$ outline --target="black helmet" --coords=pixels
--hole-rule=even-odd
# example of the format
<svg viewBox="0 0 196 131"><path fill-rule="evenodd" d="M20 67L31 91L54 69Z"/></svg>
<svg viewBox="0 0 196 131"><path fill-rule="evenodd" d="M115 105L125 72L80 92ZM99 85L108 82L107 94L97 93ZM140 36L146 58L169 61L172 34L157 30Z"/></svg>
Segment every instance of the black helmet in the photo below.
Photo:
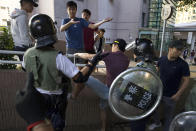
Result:
<svg viewBox="0 0 196 131"><path fill-rule="evenodd" d="M57 41L56 30L53 20L47 15L45 14L37 14L33 16L32 16L29 22L30 32L33 38L36 39L36 48L44 47L45 46L52 45Z"/></svg>
<svg viewBox="0 0 196 131"><path fill-rule="evenodd" d="M138 57L136 58L141 59L147 61L152 60L152 59L154 56L153 45L151 40L144 38L138 39L138 37L135 41L136 47L134 49L134 54Z"/></svg>

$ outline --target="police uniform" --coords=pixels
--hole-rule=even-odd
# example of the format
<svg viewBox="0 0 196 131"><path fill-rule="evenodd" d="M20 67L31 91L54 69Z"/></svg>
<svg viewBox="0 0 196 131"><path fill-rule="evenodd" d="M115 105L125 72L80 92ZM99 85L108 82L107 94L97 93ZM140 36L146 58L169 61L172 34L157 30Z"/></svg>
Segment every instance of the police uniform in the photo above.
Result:
<svg viewBox="0 0 196 131"><path fill-rule="evenodd" d="M140 62L136 64L136 67L140 67L148 69L152 71L156 74L157 74L157 71L153 61L152 60L152 59L154 56L153 48L152 43L152 41L147 39L136 39L136 43L134 44L136 44L134 49L134 53L137 57L135 58L138 60L140 60ZM146 125L146 123L148 119L148 117L137 121L133 121L130 123L131 127L131 130L134 131L145 131Z"/></svg>
<svg viewBox="0 0 196 131"><path fill-rule="evenodd" d="M89 64L87 64L85 69L83 70L85 73L80 72L76 66L64 55L53 48L53 45L60 41L57 41L56 30L54 23L50 17L44 14L38 14L31 17L30 22L30 32L32 36L36 41L35 47L31 48L26 51L24 55L24 59L22 65L27 72L32 72L34 77L34 85L37 91L38 91L45 97L47 109L46 113L46 117L50 119L54 127L55 131L62 131L65 126L65 111L67 103L67 96L68 88L71 87L71 82L70 77L77 83L83 83L87 81L90 75L94 69L97 63L107 55L101 55L101 51L93 57ZM23 103L23 101L20 102Z"/></svg>
<svg viewBox="0 0 196 131"><path fill-rule="evenodd" d="M69 87L71 87L71 82L70 78L73 78L79 71L77 67L64 55L53 48L52 45L57 42L56 31L55 27L51 18L46 15L40 14L42 15L33 16L30 21L30 28L31 34L37 41L36 46L31 48L26 51L24 55L24 59L22 64L27 72L32 72L34 76L34 85L37 90L42 94L43 94L46 100L46 104L47 108L46 116L52 121L53 126L56 131L62 131L65 126L65 111L67 103L67 92Z"/></svg>

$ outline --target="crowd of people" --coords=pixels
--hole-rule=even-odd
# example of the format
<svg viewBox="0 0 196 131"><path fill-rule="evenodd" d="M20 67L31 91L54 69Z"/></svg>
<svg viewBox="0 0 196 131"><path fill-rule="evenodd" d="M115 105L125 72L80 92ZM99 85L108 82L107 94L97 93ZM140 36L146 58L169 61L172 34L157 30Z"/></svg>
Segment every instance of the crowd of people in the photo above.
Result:
<svg viewBox="0 0 196 131"><path fill-rule="evenodd" d="M184 60L188 62L190 64L195 65L196 64L195 51L194 49L190 51L190 54L188 50L189 49L186 49L184 50L182 55ZM186 59L189 58L188 60ZM188 56L189 56L189 57L188 58Z"/></svg>
<svg viewBox="0 0 196 131"><path fill-rule="evenodd" d="M67 46L66 53L75 55L78 58L76 63L85 63L86 65L82 68L78 68L72 63L73 59L69 58L63 53L54 48L54 44L61 42L57 39L56 28L54 22L48 15L42 14L38 14L31 17L28 24L27 13L31 13L34 7L39 5L32 0L20 0L21 9L16 9L11 15L11 31L15 45L13 50L20 51L26 51L24 56L19 56L20 60L23 61L22 66L25 71L29 73L29 79L25 88L17 93L16 106L17 111L23 119L27 121L29 131L62 131L65 127L65 120L66 116L65 112L67 107L68 99L75 100L85 85L93 90L100 99L100 107L101 111L100 116L102 124L101 131L106 131L106 122L107 116L106 109L108 106L108 99L109 89L112 83L117 76L128 68L130 61L124 52L127 45L126 41L119 38L113 41L111 45L111 51L105 53L103 48L105 43L104 34L106 30L98 27L101 25L112 20L110 17L96 23L90 21L91 13L90 9L84 9L82 12L82 18L76 17L77 5L74 1L68 1L66 6L68 17L62 20L60 31L65 33L65 40L64 45ZM185 60L189 52L186 50L183 55L184 61L180 56L182 53L185 45L179 40L172 41L169 45L168 54L160 58L157 65L154 63L153 58L155 57L152 40L143 38L136 40L136 47L134 50L134 55L137 62L137 67L147 68L159 75L164 87L163 90L162 104L166 113L164 113L164 123L160 121L158 109L153 113L151 117L155 122L149 126L149 130L153 130L163 124L164 131L168 131L171 121L174 116L174 112L175 106L188 86L190 74L189 66ZM93 77L91 75L99 61L103 60L106 66L106 84ZM144 119L130 122L130 127L131 131L146 131L146 124L150 117ZM191 54L190 63L194 58L195 52L193 50ZM72 94L68 95L69 88L72 88Z"/></svg>

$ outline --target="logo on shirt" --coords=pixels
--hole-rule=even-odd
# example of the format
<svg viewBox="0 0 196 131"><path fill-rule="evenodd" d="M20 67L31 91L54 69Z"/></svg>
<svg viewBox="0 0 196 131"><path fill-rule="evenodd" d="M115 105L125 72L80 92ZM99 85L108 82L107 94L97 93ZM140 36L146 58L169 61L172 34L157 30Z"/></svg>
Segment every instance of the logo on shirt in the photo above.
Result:
<svg viewBox="0 0 196 131"><path fill-rule="evenodd" d="M174 66L171 68L176 69L176 66Z"/></svg>
<svg viewBox="0 0 196 131"><path fill-rule="evenodd" d="M77 24L74 24L74 28L77 28Z"/></svg>

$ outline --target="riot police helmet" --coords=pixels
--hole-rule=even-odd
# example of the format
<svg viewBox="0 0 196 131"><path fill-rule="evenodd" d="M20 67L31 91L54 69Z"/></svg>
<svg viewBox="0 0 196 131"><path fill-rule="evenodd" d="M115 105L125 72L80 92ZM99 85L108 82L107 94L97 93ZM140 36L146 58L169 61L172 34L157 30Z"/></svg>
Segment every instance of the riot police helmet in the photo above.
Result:
<svg viewBox="0 0 196 131"><path fill-rule="evenodd" d="M138 37L135 41L135 43L134 54L138 57L136 58L142 59L146 61L150 60L154 57L154 53L152 41L148 39L144 38L140 38L139 40Z"/></svg>
<svg viewBox="0 0 196 131"><path fill-rule="evenodd" d="M32 16L29 22L30 31L31 35L36 41L36 48L39 48L47 46L52 45L57 41L56 30L53 20L47 15L45 14L37 14L33 16Z"/></svg>

